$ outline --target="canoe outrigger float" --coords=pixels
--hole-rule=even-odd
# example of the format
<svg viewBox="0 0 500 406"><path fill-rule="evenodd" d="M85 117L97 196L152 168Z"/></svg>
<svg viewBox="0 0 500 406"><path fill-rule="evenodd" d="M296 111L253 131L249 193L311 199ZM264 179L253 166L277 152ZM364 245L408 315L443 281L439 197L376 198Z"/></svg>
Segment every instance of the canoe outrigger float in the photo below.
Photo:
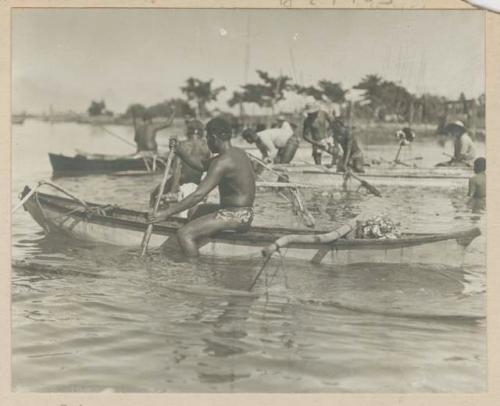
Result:
<svg viewBox="0 0 500 406"><path fill-rule="evenodd" d="M24 208L47 233L61 233L79 240L110 244L118 246L140 247L147 225L145 212L121 208L113 205L107 205L85 202L73 196L69 198L39 192L26 186L20 196ZM311 242L307 243L292 243L282 253L288 257L312 261L316 263L324 262L335 263L374 262L437 262L431 256L436 253L444 254L443 263L448 263L453 254L450 249L464 250L459 247L467 247L481 232L477 227L464 230L445 233L405 234L396 239L356 239L342 238L332 243ZM261 249L271 244L281 237L292 234L297 235L325 234L332 230L314 230L287 228L253 226L250 231L245 233L223 232L214 236L204 243L200 253L228 256L236 256L261 255ZM182 226L187 222L182 218L173 218L155 225L149 247L159 247ZM443 246L436 249L436 245Z"/></svg>

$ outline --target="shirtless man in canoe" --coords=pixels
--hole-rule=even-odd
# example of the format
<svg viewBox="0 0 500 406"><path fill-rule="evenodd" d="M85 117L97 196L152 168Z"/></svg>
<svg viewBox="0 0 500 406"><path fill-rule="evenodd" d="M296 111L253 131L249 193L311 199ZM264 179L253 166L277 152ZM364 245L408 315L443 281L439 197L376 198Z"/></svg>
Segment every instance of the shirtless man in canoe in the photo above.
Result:
<svg viewBox="0 0 500 406"><path fill-rule="evenodd" d="M216 186L219 190L220 200L220 205L200 205L188 219L188 223L178 230L175 236L168 239L164 246L168 246L172 238L176 239L186 256L195 257L199 255L199 245L203 239L222 231L245 232L249 230L254 216L253 208L256 187L254 171L250 160L244 150L231 146L231 137L232 131L230 126L223 118L214 118L207 123L206 127L208 148L216 155L200 165L190 160L188 155L178 154L184 162L196 169L208 172L194 192L177 203L170 205L167 209L157 212L156 216L149 215L149 223L161 222L178 213L193 208L205 199ZM172 140L170 146L176 152L176 140Z"/></svg>
<svg viewBox="0 0 500 406"><path fill-rule="evenodd" d="M134 140L137 146L137 152L149 154L156 154L158 151L158 146L156 140L157 133L162 130L172 125L174 114L165 122L159 123L153 123L148 113L144 113L142 117L141 122L135 126L135 136Z"/></svg>
<svg viewBox="0 0 500 406"><path fill-rule="evenodd" d="M191 183L198 185L201 181L203 172L185 163L180 157L180 155L189 156L191 161L195 161L195 165L198 167L202 166L202 162L206 161L210 158L211 154L206 141L203 123L195 119L188 119L186 122L186 139L180 142L176 148L177 155L174 159L172 166L172 175L167 182L164 189L164 195L168 202L176 201L181 186ZM150 207L154 206L161 185L158 185L153 191L150 196Z"/></svg>

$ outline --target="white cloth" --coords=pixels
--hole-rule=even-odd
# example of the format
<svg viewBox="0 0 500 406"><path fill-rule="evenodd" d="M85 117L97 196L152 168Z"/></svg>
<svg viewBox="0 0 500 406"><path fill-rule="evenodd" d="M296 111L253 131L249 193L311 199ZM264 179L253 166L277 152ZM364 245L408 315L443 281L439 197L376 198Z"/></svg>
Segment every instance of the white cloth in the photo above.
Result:
<svg viewBox="0 0 500 406"><path fill-rule="evenodd" d="M285 121L280 128L272 128L261 131L256 134L260 139L269 152L270 158L274 159L278 153L278 150L286 145L291 136L293 136L293 130L288 122Z"/></svg>

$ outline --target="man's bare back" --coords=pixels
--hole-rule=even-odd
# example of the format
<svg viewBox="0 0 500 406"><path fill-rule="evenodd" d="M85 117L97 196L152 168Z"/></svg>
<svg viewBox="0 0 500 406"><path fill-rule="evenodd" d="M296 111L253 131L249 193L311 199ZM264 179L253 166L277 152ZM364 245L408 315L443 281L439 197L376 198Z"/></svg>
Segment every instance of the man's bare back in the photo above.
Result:
<svg viewBox="0 0 500 406"><path fill-rule="evenodd" d="M220 197L220 208L237 207L252 207L255 199L255 177L250 159L244 151L235 147L231 147L230 149L214 158L209 167L207 178L211 171L221 171L222 175L218 186Z"/></svg>

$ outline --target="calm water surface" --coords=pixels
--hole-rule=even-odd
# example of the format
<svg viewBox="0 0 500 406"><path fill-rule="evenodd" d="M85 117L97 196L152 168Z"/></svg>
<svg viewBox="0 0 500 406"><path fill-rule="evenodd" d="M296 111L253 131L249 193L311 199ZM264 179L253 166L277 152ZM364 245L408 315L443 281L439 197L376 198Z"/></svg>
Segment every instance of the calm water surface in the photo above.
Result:
<svg viewBox="0 0 500 406"><path fill-rule="evenodd" d="M20 210L13 215L13 260L24 260L36 266L31 268L12 268L12 350L13 390L20 392L323 392L480 392L486 390L485 285L485 236L478 237L460 259L460 265L361 264L332 267L314 265L285 258L275 258L252 295L245 292L260 263L249 259L204 258L188 263L181 256L166 258L154 253L140 262L137 250L78 243L56 236L46 237L26 212ZM342 192L323 189L308 193L306 201L322 226L364 211L388 213L401 224L402 230L441 232L460 227L485 226L485 213L467 203L465 184L379 186L385 197L379 200L361 191ZM13 126L13 201L25 185L52 176L47 151L73 154L76 148L92 152L131 153L130 147L95 127L73 124L50 124L27 120L23 126ZM55 181L84 199L136 208L146 208L148 191L160 180L147 177L88 176ZM298 224L285 202L273 193L258 194L256 224L291 226ZM444 159L442 152L452 148L422 141L413 146L412 154L425 156L423 167ZM394 158L395 146L366 146L370 157ZM131 129L115 127L111 130L132 140ZM308 149L302 150L297 158L310 160ZM168 133L160 135L160 145L167 147Z"/></svg>

